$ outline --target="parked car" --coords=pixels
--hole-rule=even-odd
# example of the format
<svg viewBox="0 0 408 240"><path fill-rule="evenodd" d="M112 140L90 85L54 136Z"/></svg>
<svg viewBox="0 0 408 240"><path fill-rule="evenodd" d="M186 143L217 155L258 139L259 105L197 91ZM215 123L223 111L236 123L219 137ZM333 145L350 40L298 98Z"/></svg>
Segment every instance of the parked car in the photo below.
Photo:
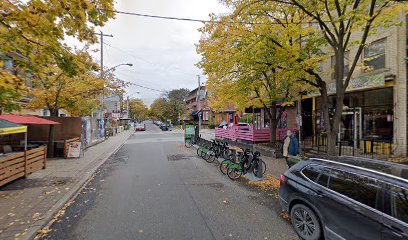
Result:
<svg viewBox="0 0 408 240"><path fill-rule="evenodd" d="M164 124L161 126L161 130L164 131L172 131L173 129L173 128L172 124L170 124L166 123L168 124Z"/></svg>
<svg viewBox="0 0 408 240"><path fill-rule="evenodd" d="M146 125L143 123L138 123L137 125L136 123L135 130L136 131L146 131Z"/></svg>
<svg viewBox="0 0 408 240"><path fill-rule="evenodd" d="M282 208L289 213L293 227L299 236L306 240L329 239L389 240L408 239L408 167L404 165L367 159L348 157L342 157L334 160L314 159L301 161L291 168L280 177L280 184L279 197Z"/></svg>

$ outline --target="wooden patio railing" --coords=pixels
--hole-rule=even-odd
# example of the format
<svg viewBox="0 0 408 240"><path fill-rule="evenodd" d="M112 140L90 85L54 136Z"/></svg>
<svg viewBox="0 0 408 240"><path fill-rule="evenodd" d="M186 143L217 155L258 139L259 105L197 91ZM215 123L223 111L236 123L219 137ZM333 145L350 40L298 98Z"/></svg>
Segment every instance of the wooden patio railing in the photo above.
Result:
<svg viewBox="0 0 408 240"><path fill-rule="evenodd" d="M252 127L244 126L236 126L229 129L217 128L215 130L215 136L216 138L232 140L243 140L252 142L256 143L257 142L266 142L270 141L271 136L270 131L271 130L267 128L263 129L253 129ZM278 141L282 141L285 137L288 129L277 129L276 136ZM293 133L297 129L292 129L291 129Z"/></svg>
<svg viewBox="0 0 408 240"><path fill-rule="evenodd" d="M29 174L46 167L46 156L47 150L45 145L41 147L18 153L11 153L4 157L0 157L0 187L10 182L22 177L27 177Z"/></svg>

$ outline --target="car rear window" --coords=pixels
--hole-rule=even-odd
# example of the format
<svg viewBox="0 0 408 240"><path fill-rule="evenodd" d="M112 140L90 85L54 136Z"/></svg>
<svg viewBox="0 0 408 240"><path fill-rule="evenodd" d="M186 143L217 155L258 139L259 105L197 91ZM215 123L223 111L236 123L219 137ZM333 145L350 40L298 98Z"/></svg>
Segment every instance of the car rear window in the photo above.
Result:
<svg viewBox="0 0 408 240"><path fill-rule="evenodd" d="M328 187L334 191L357 201L363 204L371 207L376 209L376 203L377 195L379 188L375 180L364 176L351 173L340 170L332 169L330 175Z"/></svg>
<svg viewBox="0 0 408 240"><path fill-rule="evenodd" d="M391 208L393 217L394 217L406 223L408 223L408 191L405 189L399 187L393 186L391 188Z"/></svg>
<svg viewBox="0 0 408 240"><path fill-rule="evenodd" d="M317 165L309 165L301 171L306 177L312 181L315 181L317 177L318 177L320 173L319 168Z"/></svg>
<svg viewBox="0 0 408 240"><path fill-rule="evenodd" d="M323 168L319 177L316 182L320 185L326 187L328 182L330 169L326 168Z"/></svg>

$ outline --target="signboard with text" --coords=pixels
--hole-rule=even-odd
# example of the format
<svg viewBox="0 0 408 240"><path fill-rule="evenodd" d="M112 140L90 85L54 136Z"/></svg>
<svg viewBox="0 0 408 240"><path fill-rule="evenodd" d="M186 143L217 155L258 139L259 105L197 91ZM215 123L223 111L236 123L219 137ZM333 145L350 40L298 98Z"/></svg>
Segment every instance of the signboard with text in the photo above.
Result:
<svg viewBox="0 0 408 240"><path fill-rule="evenodd" d="M68 146L67 157L68 158L79 158L81 153L81 147L82 143L80 142L70 142Z"/></svg>
<svg viewBox="0 0 408 240"><path fill-rule="evenodd" d="M353 91L381 87L385 86L385 75L386 74L383 73L379 74L363 76L351 79L348 86L346 90L349 91ZM336 92L336 83L327 83L327 90L328 94L335 94ZM320 96L320 92L315 88L312 88L307 95L310 97L315 96Z"/></svg>

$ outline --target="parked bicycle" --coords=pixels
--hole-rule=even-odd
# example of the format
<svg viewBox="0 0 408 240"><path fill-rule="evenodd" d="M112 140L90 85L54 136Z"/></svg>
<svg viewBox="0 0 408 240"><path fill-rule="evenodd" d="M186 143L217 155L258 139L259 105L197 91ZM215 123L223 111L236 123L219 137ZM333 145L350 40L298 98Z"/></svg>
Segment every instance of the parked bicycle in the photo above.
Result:
<svg viewBox="0 0 408 240"><path fill-rule="evenodd" d="M258 152L252 153L250 150L246 149L243 154L243 155L240 159L239 163L232 163L228 165L227 170L227 174L230 179L235 180L239 178L239 177L248 173L248 172L252 172L256 175L258 174L258 170L259 164L262 164L262 171L264 174L266 170L266 166L265 162L260 159L260 153Z"/></svg>
<svg viewBox="0 0 408 240"><path fill-rule="evenodd" d="M225 147L224 143L216 140L212 140L211 146L208 151L205 155L203 155L204 160L205 160L209 163L213 162L220 157L221 157L224 151L224 147Z"/></svg>
<svg viewBox="0 0 408 240"><path fill-rule="evenodd" d="M188 148L192 147L194 145L198 144L200 140L200 136L194 136L194 137L189 139L185 139L185 146Z"/></svg>
<svg viewBox="0 0 408 240"><path fill-rule="evenodd" d="M223 156L224 160L220 163L219 168L221 172L225 175L227 174L227 169L230 164L235 163L236 163L236 159L238 156L238 154L231 149L230 148L227 156Z"/></svg>

